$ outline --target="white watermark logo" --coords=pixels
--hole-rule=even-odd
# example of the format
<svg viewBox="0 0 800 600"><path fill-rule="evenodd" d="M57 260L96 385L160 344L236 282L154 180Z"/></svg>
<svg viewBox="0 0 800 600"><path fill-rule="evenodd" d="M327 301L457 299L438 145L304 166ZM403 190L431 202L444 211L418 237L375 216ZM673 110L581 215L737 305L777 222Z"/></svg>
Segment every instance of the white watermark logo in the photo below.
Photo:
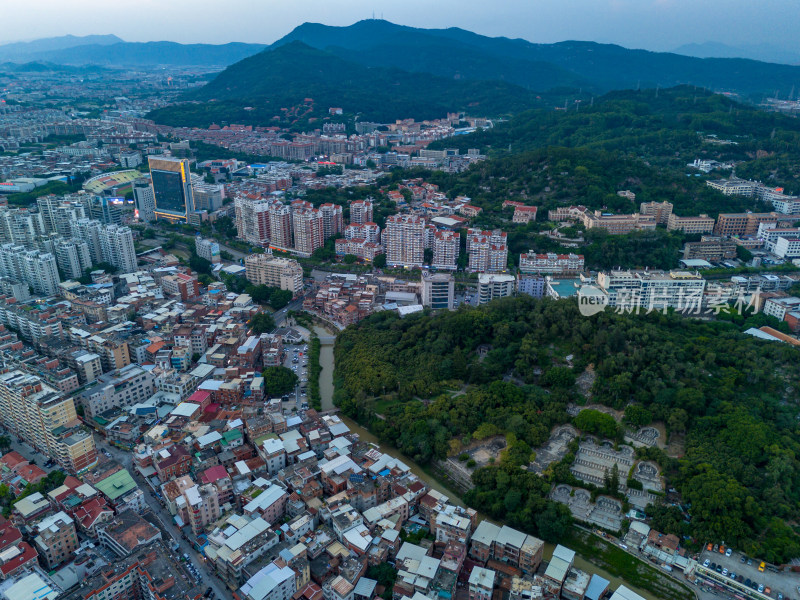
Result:
<svg viewBox="0 0 800 600"><path fill-rule="evenodd" d="M736 291L720 286L708 286L705 291L701 288L691 288L674 291L667 288L654 288L644 292L640 289L619 288L610 294L602 289L591 285L582 285L577 294L579 312L584 316L591 316L604 311L609 306L618 314L649 314L655 311L666 314L669 308L684 315L717 315L724 314L752 315L759 312L762 302L760 288L750 293L743 290Z"/></svg>
<svg viewBox="0 0 800 600"><path fill-rule="evenodd" d="M580 313L585 316L591 316L603 311L608 304L609 300L608 295L598 288L590 285L582 285L577 294L579 309Z"/></svg>

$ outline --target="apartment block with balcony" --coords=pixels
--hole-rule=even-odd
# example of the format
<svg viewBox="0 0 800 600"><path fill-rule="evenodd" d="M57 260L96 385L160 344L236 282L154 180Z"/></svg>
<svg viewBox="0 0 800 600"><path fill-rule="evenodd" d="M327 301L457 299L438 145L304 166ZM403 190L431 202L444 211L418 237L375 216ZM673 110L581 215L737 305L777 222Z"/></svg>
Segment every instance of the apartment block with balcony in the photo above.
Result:
<svg viewBox="0 0 800 600"><path fill-rule="evenodd" d="M302 268L296 260L274 257L271 253L249 255L245 259L246 279L256 285L265 285L290 291L296 296L303 288L303 273Z"/></svg>
<svg viewBox="0 0 800 600"><path fill-rule="evenodd" d="M493 592L496 573L492 570L481 567L474 567L471 572L468 583L469 600L491 600Z"/></svg>
<svg viewBox="0 0 800 600"><path fill-rule="evenodd" d="M468 271L480 273L497 273L507 270L508 255L507 234L500 230L484 231L477 229L467 229L466 250L469 254Z"/></svg>
<svg viewBox="0 0 800 600"><path fill-rule="evenodd" d="M776 223L778 227L791 227L797 220L796 216L790 216L781 214L776 212L762 213L744 212L746 213L719 213L714 230L715 235L730 237L751 236L756 234L761 223Z"/></svg>
<svg viewBox="0 0 800 600"><path fill-rule="evenodd" d="M645 216L653 217L657 224L667 225L669 220L673 213L673 204L666 201L658 202L652 201L654 202L644 202L640 204L640 210L639 214Z"/></svg>
<svg viewBox="0 0 800 600"><path fill-rule="evenodd" d="M424 260L425 238L425 219L419 216L403 214L396 214L387 218L385 229L382 235L387 257L387 264L394 266L413 267L422 267Z"/></svg>
<svg viewBox="0 0 800 600"><path fill-rule="evenodd" d="M457 270L457 264L460 248L460 235L454 231L437 229L434 233L433 246L433 256L431 266L436 269L453 270Z"/></svg>
<svg viewBox="0 0 800 600"><path fill-rule="evenodd" d="M520 255L519 269L521 273L532 274L578 274L584 270L584 256L571 253L567 254L559 254L553 253L537 254L532 251Z"/></svg>
<svg viewBox="0 0 800 600"><path fill-rule="evenodd" d="M670 214L667 223L667 230L672 231L681 231L688 234L700 234L711 233L714 228L715 220L704 213L697 216L680 217L674 214Z"/></svg>
<svg viewBox="0 0 800 600"><path fill-rule="evenodd" d="M185 523L189 524L195 536L205 532L205 528L208 524L216 521L220 516L220 507L216 487L210 484L196 485L184 490L182 494L176 501L177 513Z"/></svg>
<svg viewBox="0 0 800 600"><path fill-rule="evenodd" d="M371 223L373 220L373 202L369 198L364 200L353 201L350 205L350 224L362 224Z"/></svg>
<svg viewBox="0 0 800 600"><path fill-rule="evenodd" d="M155 392L155 378L153 374L136 364L131 364L123 368L101 375L95 384L80 393L79 399L88 417L95 416L113 408L127 407L148 400Z"/></svg>
<svg viewBox="0 0 800 600"><path fill-rule="evenodd" d="M47 564L48 569L53 569L72 558L79 545L74 520L62 511L45 518L35 524L32 529L35 534L34 544L39 554Z"/></svg>
<svg viewBox="0 0 800 600"><path fill-rule="evenodd" d="M321 211L314 208L302 207L294 210L293 217L294 248L298 254L309 256L317 249L322 247L326 238L324 234L324 219Z"/></svg>
<svg viewBox="0 0 800 600"><path fill-rule="evenodd" d="M42 383L41 379L18 370L14 370L0 375L0 423L13 434L23 439L39 452L52 457L57 460L62 468L74 472L93 465L96 460L96 453L92 436L81 427L72 398L64 398L52 388Z"/></svg>

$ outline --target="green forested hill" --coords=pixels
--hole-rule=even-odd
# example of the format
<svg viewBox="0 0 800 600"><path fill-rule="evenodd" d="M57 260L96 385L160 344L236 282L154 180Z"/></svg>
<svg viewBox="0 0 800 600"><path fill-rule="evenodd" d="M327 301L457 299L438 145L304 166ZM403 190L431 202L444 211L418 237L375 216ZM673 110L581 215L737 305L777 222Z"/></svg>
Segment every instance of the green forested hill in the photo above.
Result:
<svg viewBox="0 0 800 600"><path fill-rule="evenodd" d="M762 154L793 152L800 143L800 120L740 103L725 96L688 86L680 86L672 89L627 90L611 92L588 103L573 104L565 111L536 109L524 112L493 128L435 143L432 147L457 147L462 150L476 147L500 155L551 146L579 147L616 152L665 164L683 169L687 161L697 158L721 160L753 160L758 152ZM734 144L717 144L713 140L731 140Z"/></svg>
<svg viewBox="0 0 800 600"><path fill-rule="evenodd" d="M591 365L595 375L591 400L624 410L631 402L638 406L637 422L662 421L672 435L685 436L685 454L677 461L659 452L651 453L690 508L691 523L673 517L667 507L656 509L657 525L696 540L722 540L751 554L779 562L800 555L800 540L790 524L800 519L800 432L797 422L800 350L784 344L765 343L741 334L733 324L696 321L681 316L600 314L590 318L579 315L576 303L519 297L433 316L424 314L402 318L382 312L344 330L336 342L335 403L347 414L369 426L372 431L421 463L456 452L463 443L498 432L512 435L510 448L498 465L480 469L475 476L476 488L466 496L469 502L493 516L542 535L558 536L559 525L547 530L534 516L547 508L554 524L564 517L544 501L548 484L569 478L561 467L546 472L546 483L532 473L520 474L519 465L526 466L532 449L545 442L553 425L570 421L565 410L568 402L585 402L575 387L575 378ZM475 349L488 343L489 353L481 361ZM520 380L519 384L503 380L509 374ZM466 383L465 394L452 394Z"/></svg>
<svg viewBox="0 0 800 600"><path fill-rule="evenodd" d="M669 87L683 83L746 95L779 94L784 98L800 80L800 67L741 59L701 59L677 54L628 49L617 45L572 40L551 44L537 44L526 40L483 36L460 28L428 29L408 27L381 20L362 20L344 28L312 23L303 24L275 43L273 48L296 41L337 53L362 64L401 68L407 71L424 71L447 77L470 79L501 79L532 89L546 91L558 86L582 87L598 93L614 89Z"/></svg>
<svg viewBox="0 0 800 600"><path fill-rule="evenodd" d="M261 125L274 124L273 116L283 124L295 119L305 124L309 119L327 116L329 107L340 107L350 115L358 113L361 119L391 122L398 118L430 119L443 117L449 112L462 110L481 115L497 115L518 112L537 104L535 94L518 86L500 81L463 81L381 67L370 68L338 57L330 53L312 48L300 42L294 42L270 51L264 51L230 66L205 86L189 94L186 99L199 102L168 107L152 112L150 117L162 123L206 127L211 123L222 121Z"/></svg>

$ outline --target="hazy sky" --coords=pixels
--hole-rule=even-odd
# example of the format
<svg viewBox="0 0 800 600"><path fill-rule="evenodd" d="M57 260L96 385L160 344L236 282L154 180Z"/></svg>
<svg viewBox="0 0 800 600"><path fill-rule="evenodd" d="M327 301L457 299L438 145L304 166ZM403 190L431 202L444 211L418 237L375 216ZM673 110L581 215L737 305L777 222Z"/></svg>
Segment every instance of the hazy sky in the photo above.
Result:
<svg viewBox="0 0 800 600"><path fill-rule="evenodd" d="M0 0L0 43L69 34L77 35L113 33L128 41L164 40L218 43L237 41L272 43L306 20L342 26L375 15L397 23L422 27L439 27L457 26L487 35L524 38L536 42L552 42L573 39L618 43L627 47L667 50L686 43L716 41L733 45L768 43L787 48L800 48L795 34L800 21L800 1L794 0L374 0Z"/></svg>

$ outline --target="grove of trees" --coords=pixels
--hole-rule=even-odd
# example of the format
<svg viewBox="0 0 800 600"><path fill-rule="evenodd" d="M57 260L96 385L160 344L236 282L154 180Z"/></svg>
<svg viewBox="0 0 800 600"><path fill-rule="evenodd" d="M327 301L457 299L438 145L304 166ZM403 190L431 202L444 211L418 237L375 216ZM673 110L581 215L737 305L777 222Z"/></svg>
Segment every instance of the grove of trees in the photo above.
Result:
<svg viewBox="0 0 800 600"><path fill-rule="evenodd" d="M456 453L470 441L501 433L510 444L498 463L474 472L475 489L466 496L470 504L544 537L543 525L532 516L550 508L545 494L550 482L518 468L529 463L533 451L547 440L553 425L571 422L588 432L621 440L615 419L598 411L583 410L573 421L566 411L567 404L586 402L570 378L562 376L565 369L578 376L590 366L595 377L591 390L592 400L625 412L624 422L632 427L660 420L673 433L685 434L685 453L675 460L659 451L645 457L659 462L670 486L678 489L690 511L690 522L672 529L695 540L723 540L751 554L779 562L800 555L800 538L789 524L800 517L800 447L797 394L800 384L800 350L786 344L769 344L742 334L737 324L722 321L704 322L673 314L623 315L608 311L589 317L580 316L575 302L520 297L437 315L422 313L401 318L387 312L375 314L339 334L335 351L335 402L343 411L422 464ZM548 478L568 477L554 468ZM546 522L561 523L561 514Z"/></svg>

